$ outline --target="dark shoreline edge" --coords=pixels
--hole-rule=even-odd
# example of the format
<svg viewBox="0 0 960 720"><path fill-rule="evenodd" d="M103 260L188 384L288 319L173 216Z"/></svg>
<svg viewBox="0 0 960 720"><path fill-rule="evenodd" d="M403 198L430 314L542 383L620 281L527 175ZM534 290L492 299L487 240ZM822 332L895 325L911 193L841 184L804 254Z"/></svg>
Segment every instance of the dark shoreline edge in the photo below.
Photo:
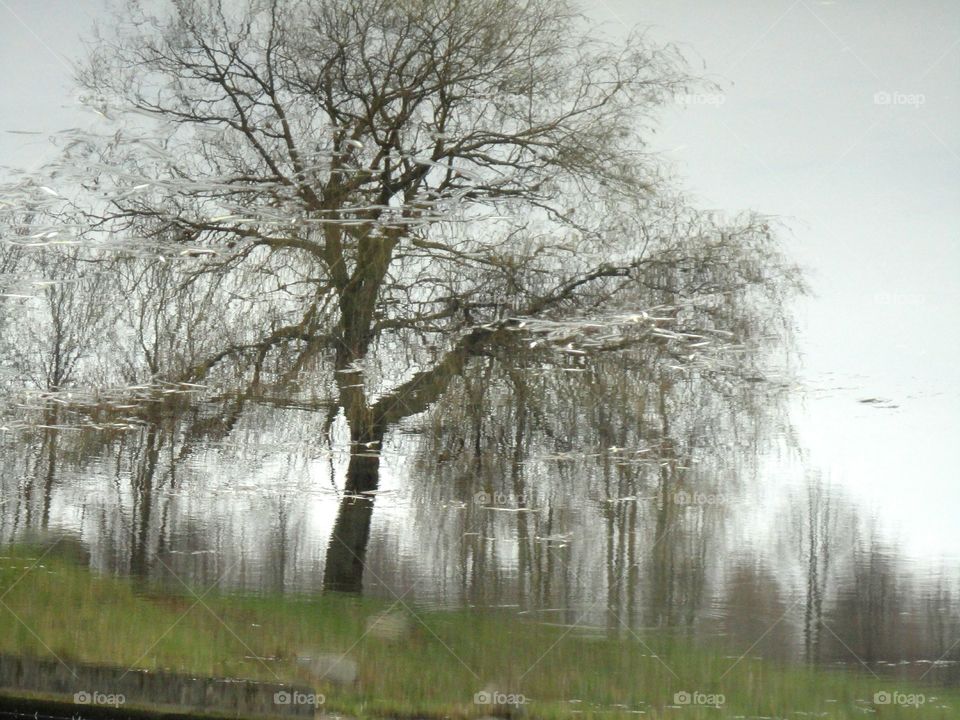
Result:
<svg viewBox="0 0 960 720"><path fill-rule="evenodd" d="M246 680L194 676L165 672L132 671L121 667L60 662L15 655L0 654L0 714L19 716L77 717L116 720L129 717L150 720L165 718L216 718L272 719L313 718L316 710L315 705L294 703L276 696L313 696L312 688ZM107 698L107 702L82 702L75 699L76 694L86 695L92 701L96 694L108 694L114 698L122 696L119 705Z"/></svg>

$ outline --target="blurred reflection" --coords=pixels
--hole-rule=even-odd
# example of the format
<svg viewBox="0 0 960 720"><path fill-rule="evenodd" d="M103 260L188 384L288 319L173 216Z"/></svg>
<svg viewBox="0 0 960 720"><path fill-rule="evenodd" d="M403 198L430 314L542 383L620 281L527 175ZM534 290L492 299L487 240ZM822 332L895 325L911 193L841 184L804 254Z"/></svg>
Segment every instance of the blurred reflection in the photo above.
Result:
<svg viewBox="0 0 960 720"><path fill-rule="evenodd" d="M1 530L3 542L67 533L79 539L93 567L156 581L268 592L336 590L393 597L409 590L408 600L441 605L514 606L528 621L576 625L579 632L627 633L658 627L725 642L735 652L884 667L899 664L915 678L931 671L930 659L948 660L958 629L955 578L947 568L920 577L833 488L813 475L787 502L770 538L746 502L763 480L758 454L782 437L783 419L774 388L761 388L770 404L758 404L753 384L736 397L705 382L655 372L636 357L611 356L585 367L572 358L565 366L544 368L542 358L505 344L502 355L492 355L437 379L442 391L421 381L417 390L428 404L418 416L350 433L342 409L291 407L251 393L203 403L162 399L120 411L133 428L111 427L119 411L102 408L81 423L77 410L50 402L23 411L36 417L30 429L3 435ZM933 667L934 677L956 677L952 664Z"/></svg>
<svg viewBox="0 0 960 720"><path fill-rule="evenodd" d="M57 307L70 307L77 282L43 295L52 333L21 333L22 367L38 373L35 390L9 390L0 409L0 542L65 538L92 567L181 591L184 585L270 593L341 591L444 606L509 606L530 622L561 624L578 632L620 635L658 629L727 644L733 657L748 653L814 662L901 668L911 675L954 679L958 614L956 567L944 567L921 574L828 483L807 467L792 441L784 403L789 391L761 351L728 346L710 358L679 354L675 339L654 335L590 353L510 323L473 331L425 363L420 348L400 344L395 352L410 359L399 384L383 383L384 369L310 342L289 348L283 359L255 349L244 362L197 365L189 342L175 342L179 330L199 321L192 289L172 282L168 271L154 264L145 278L128 278L142 358L119 358L109 372L129 372L128 383L139 379L143 364L178 369L180 380L127 385L123 391L70 395L58 386L91 357L65 349L104 329L97 317L57 336ZM780 489L769 460L784 455L804 479ZM610 329L586 323L573 334L581 344ZM185 294L150 315L151 293ZM209 379L215 364L221 384L215 387L182 378ZM218 334L202 330L197 342L215 342Z"/></svg>

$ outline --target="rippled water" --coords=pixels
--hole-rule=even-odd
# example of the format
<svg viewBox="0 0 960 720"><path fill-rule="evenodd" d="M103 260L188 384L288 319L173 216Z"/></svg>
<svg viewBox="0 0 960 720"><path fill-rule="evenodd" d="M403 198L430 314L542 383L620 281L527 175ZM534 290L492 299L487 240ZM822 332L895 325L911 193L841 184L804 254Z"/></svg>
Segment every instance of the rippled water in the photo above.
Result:
<svg viewBox="0 0 960 720"><path fill-rule="evenodd" d="M391 429L381 447L350 447L344 420L306 402L229 398L213 401L144 404L82 412L35 398L8 415L2 436L0 538L7 543L53 536L70 545L96 570L170 583L267 593L355 592L437 608L502 607L531 622L568 626L579 633L617 634L653 628L724 643L731 653L886 670L951 683L960 680L954 661L960 624L957 562L947 554L919 555L843 481L812 461L793 422L811 402L843 402L857 411L882 412L881 404L764 381L731 408L681 395L669 398L658 388L638 395L605 385L602 370L575 372L556 369L521 383L508 372L472 374L430 410ZM612 411L618 392L624 404Z"/></svg>

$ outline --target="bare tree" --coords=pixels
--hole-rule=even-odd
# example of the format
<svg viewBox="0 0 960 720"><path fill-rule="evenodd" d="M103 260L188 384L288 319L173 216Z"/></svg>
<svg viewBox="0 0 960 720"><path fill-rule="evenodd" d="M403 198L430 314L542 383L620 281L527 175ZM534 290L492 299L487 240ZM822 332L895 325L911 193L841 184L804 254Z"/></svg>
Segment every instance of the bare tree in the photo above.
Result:
<svg viewBox="0 0 960 720"><path fill-rule="evenodd" d="M42 248L19 254L15 291L5 304L7 328L0 341L5 361L17 375L39 389L56 391L70 385L83 363L94 361L95 343L114 313L112 305L103 301L109 284L100 268L83 261L81 252L75 247L68 250Z"/></svg>
<svg viewBox="0 0 960 720"><path fill-rule="evenodd" d="M727 218L694 210L673 188L646 143L657 107L694 83L679 53L636 32L621 43L602 42L571 1L551 0L171 0L158 4L125 3L110 28L97 35L77 77L87 105L102 120L94 129L65 133L62 156L41 177L6 187L0 214L5 238L26 232L21 209L31 208L30 235L42 242L65 236L101 257L113 252L118 281L108 298L125 306L112 333L121 379L240 384L245 393L311 373L330 425L342 411L354 448L346 487L351 495L377 486L378 448L391 424L429 408L476 359L518 358L515 348L535 349L552 363L616 352L663 365L663 373L641 373L665 388L686 372L717 386L762 378L758 349L785 323L784 299L798 287L794 268L781 256L772 223L758 214ZM366 538L355 531L339 566L352 585ZM367 527L372 500L358 512L354 528Z"/></svg>
<svg viewBox="0 0 960 720"><path fill-rule="evenodd" d="M382 396L399 379L390 349L401 342L423 346L404 367L435 372L404 377L436 381L514 318L561 321L661 299L681 303L693 297L764 286L781 271L769 227L760 217L725 223L686 209L659 178L658 163L645 152L645 134L655 107L691 82L676 51L653 45L639 32L620 46L598 41L570 3L541 0L320 0L250 0L228 6L211 0L178 0L156 15L136 3L125 8L112 31L99 36L79 77L91 106L116 124L111 133L72 135L47 195L57 195L73 178L86 192L46 199L74 211L76 233L131 252L178 257L205 255L199 277L230 276L234 292L258 292L258 303L275 302L272 323L211 354L192 369L196 380L222 360L243 355L259 358L283 344L317 352L332 351L342 403L367 441L374 408L359 384ZM268 265L270 281L247 282Z"/></svg>

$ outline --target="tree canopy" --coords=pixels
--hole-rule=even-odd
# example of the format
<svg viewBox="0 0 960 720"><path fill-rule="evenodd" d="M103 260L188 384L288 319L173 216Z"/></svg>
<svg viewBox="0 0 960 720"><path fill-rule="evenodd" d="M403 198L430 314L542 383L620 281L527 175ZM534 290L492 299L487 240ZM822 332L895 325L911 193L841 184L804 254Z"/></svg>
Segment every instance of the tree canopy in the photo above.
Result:
<svg viewBox="0 0 960 720"><path fill-rule="evenodd" d="M4 188L2 262L35 279L49 285L32 309L40 326L55 324L66 297L88 304L78 327L66 332L69 372L34 373L46 390L87 383L285 383L308 370L329 369L331 408L343 408L357 442L380 438L386 425L428 407L469 362L510 336L513 347L551 347L559 358L653 347L673 373L757 375L749 353L784 319L783 298L798 287L794 268L782 257L771 220L752 213L729 218L690 207L647 144L657 109L696 83L678 52L635 31L622 42L605 41L572 2L553 0L172 0L160 3L125 3L108 28L97 33L77 74L83 102L98 117L93 126L60 134L61 156L41 173ZM21 352L16 373L33 362Z"/></svg>

